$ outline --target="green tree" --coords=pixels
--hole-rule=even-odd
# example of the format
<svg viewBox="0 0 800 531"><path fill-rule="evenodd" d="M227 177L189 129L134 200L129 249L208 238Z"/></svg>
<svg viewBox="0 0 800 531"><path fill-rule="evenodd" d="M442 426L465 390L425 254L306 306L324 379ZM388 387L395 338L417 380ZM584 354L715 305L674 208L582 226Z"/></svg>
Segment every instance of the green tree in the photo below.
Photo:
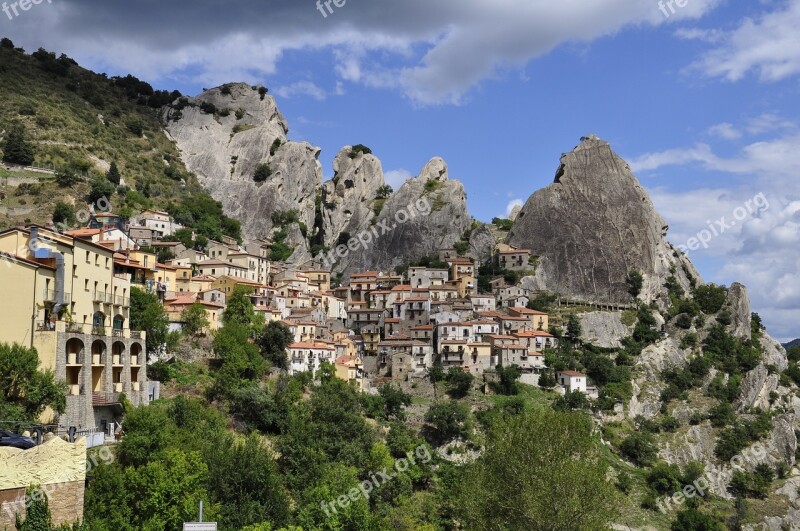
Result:
<svg viewBox="0 0 800 531"><path fill-rule="evenodd" d="M89 194L87 196L87 202L94 204L103 198L110 199L115 190L114 185L106 179L102 177L96 177L91 181Z"/></svg>
<svg viewBox="0 0 800 531"><path fill-rule="evenodd" d="M694 299L705 314L715 314L721 310L727 298L727 287L710 284L696 287L693 292Z"/></svg>
<svg viewBox="0 0 800 531"><path fill-rule="evenodd" d="M209 326L209 322L205 308L201 303L196 302L185 308L181 313L180 317L182 324L182 329L187 335L196 336L200 334Z"/></svg>
<svg viewBox="0 0 800 531"><path fill-rule="evenodd" d="M22 124L17 123L11 126L3 146L3 161L9 163L27 166L33 163L35 156L35 150L33 145L26 139L26 131Z"/></svg>
<svg viewBox="0 0 800 531"><path fill-rule="evenodd" d="M389 185L384 185L379 187L376 194L376 199L387 199L393 192L393 188Z"/></svg>
<svg viewBox="0 0 800 531"><path fill-rule="evenodd" d="M252 302L249 296L252 290L243 286L237 286L234 290L233 294L228 298L226 308L223 314L223 324L235 323L249 327L255 323L255 314Z"/></svg>
<svg viewBox="0 0 800 531"><path fill-rule="evenodd" d="M446 379L449 387L448 391L452 398L462 398L467 395L473 383L474 377L470 372L464 371L461 367L453 366L447 371Z"/></svg>
<svg viewBox="0 0 800 531"><path fill-rule="evenodd" d="M434 444L442 444L450 441L456 438L468 438L471 426L469 420L470 413L468 407L465 405L453 400L447 400L445 401L437 402L430 406L424 417L425 421L428 425L425 430L426 438Z"/></svg>
<svg viewBox="0 0 800 531"><path fill-rule="evenodd" d="M635 300L639 295L643 286L643 276L639 271L633 270L628 273L627 280L628 292Z"/></svg>
<svg viewBox="0 0 800 531"><path fill-rule="evenodd" d="M657 453L652 435L640 432L635 432L628 436L623 442L621 446L622 454L641 466L647 466L651 464L655 458Z"/></svg>
<svg viewBox="0 0 800 531"><path fill-rule="evenodd" d="M379 395L384 399L385 417L388 419L395 419L401 421L405 421L405 408L412 404L412 397L400 388L389 383L380 386Z"/></svg>
<svg viewBox="0 0 800 531"><path fill-rule="evenodd" d="M53 223L58 224L62 224L68 226L75 226L76 222L75 211L72 205L63 201L58 201L55 206L52 218Z"/></svg>
<svg viewBox="0 0 800 531"><path fill-rule="evenodd" d="M130 324L132 330L141 330L146 332L147 353L155 353L165 344L169 327L169 319L157 296L132 286L131 291Z"/></svg>
<svg viewBox="0 0 800 531"><path fill-rule="evenodd" d="M524 414L508 418L490 428L485 449L480 458L470 466L460 484L459 499L463 508L463 528L481 530L506 529L545 530L559 528L590 530L607 529L617 514L615 499L619 498L613 486L606 478L608 466L599 449L600 443L592 434L593 428L591 419L584 415L549 411ZM537 470L531 474L520 474L519 470Z"/></svg>
<svg viewBox="0 0 800 531"><path fill-rule="evenodd" d="M499 393L505 395L516 395L519 391L518 381L521 376L521 371L518 365L512 365L508 367L498 366L496 369L499 379L498 383L496 387Z"/></svg>
<svg viewBox="0 0 800 531"><path fill-rule="evenodd" d="M579 344L582 331L581 323L576 314L570 314L567 324L566 335L570 340L573 345Z"/></svg>
<svg viewBox="0 0 800 531"><path fill-rule="evenodd" d="M109 169L106 174L106 177L108 181L115 185L119 185L121 181L121 175L117 166L116 161L112 161Z"/></svg>
<svg viewBox="0 0 800 531"><path fill-rule="evenodd" d="M294 337L290 329L283 323L276 321L272 321L267 323L259 337L259 344L262 356L270 362L272 366L281 369L288 369L289 363L287 349L290 344L294 342Z"/></svg>
<svg viewBox="0 0 800 531"><path fill-rule="evenodd" d="M428 368L427 369L427 377L431 383L433 387L434 393L434 398L436 398L437 392L437 383L443 381L445 378L445 374L443 369L440 364L435 364Z"/></svg>
<svg viewBox="0 0 800 531"><path fill-rule="evenodd" d="M0 418L7 421L20 421L35 422L48 406L60 415L66 408L66 385L62 382L57 382L52 370L39 371L40 363L37 350L17 344L10 345L3 342L0 346Z"/></svg>
<svg viewBox="0 0 800 531"><path fill-rule="evenodd" d="M236 321L231 321L223 326L217 333L213 342L214 351L221 361L221 365L216 374L216 382L215 389L218 395L229 396L233 390L242 386L247 381L253 381L259 379L267 369L266 361L262 357L258 346L251 342L252 331L249 327Z"/></svg>

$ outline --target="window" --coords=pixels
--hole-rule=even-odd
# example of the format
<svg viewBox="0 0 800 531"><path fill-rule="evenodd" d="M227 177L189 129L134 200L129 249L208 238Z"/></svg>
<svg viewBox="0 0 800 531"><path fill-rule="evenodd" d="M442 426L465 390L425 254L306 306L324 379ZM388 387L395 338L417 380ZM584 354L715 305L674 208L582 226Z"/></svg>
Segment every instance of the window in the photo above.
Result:
<svg viewBox="0 0 800 531"><path fill-rule="evenodd" d="M90 253L87 249L86 254L86 263L90 263Z"/></svg>

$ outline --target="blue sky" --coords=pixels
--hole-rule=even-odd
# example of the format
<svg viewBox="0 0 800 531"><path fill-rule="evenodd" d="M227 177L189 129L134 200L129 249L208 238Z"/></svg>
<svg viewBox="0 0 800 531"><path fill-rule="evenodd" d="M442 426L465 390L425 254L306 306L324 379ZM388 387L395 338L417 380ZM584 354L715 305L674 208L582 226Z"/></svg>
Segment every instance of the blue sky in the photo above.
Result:
<svg viewBox="0 0 800 531"><path fill-rule="evenodd" d="M290 125L290 138L322 146L324 171L330 178L332 158L344 144L366 143L382 161L388 180L398 186L406 176L415 176L430 158L441 155L449 164L451 177L465 183L471 215L487 221L552 181L560 154L573 148L583 134L596 133L628 160L671 227L670 240L681 244L723 216L731 220L738 207L762 193L768 204L710 241L707 248L690 253L706 280L723 283L739 280L749 286L754 309L762 314L774 336L784 339L800 336L800 135L798 109L800 57L800 0L765 0L747 3L718 0L686 0L666 17L654 0L528 0L470 0L431 2L415 0L348 0L323 18L314 0L234 1L222 4L212 0L176 1L163 6L154 0L116 5L112 2L51 0L9 19L0 12L0 31L30 51L40 46L70 55L85 66L111 75L132 73L156 86L196 95L202 88L240 80L268 85Z"/></svg>

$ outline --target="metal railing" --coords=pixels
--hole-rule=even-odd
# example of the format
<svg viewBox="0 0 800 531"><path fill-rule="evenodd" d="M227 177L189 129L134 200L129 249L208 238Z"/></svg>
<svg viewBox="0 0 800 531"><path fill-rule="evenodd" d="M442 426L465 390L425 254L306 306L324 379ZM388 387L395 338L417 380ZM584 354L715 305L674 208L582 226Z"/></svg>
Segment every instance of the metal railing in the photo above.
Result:
<svg viewBox="0 0 800 531"><path fill-rule="evenodd" d="M50 289L43 289L44 301L47 302L55 302L57 298L57 291ZM63 294L64 298L63 303L68 304L71 302L71 294L66 292Z"/></svg>
<svg viewBox="0 0 800 531"><path fill-rule="evenodd" d="M36 321L36 331L38 332L51 331L55 331L55 324L49 321Z"/></svg>

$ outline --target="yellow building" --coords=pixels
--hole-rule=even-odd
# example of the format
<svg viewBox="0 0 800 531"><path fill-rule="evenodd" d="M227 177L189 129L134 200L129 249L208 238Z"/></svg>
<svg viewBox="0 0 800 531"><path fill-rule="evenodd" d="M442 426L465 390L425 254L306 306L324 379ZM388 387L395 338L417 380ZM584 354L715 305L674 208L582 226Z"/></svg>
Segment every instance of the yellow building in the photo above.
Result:
<svg viewBox="0 0 800 531"><path fill-rule="evenodd" d="M202 335L217 330L222 327L222 316L225 309L225 305L218 302L208 301L196 298L195 294L182 294L176 298L165 300L164 307L170 322L177 323L181 322L181 315L184 310L196 303L202 305L205 310L207 319L210 324L201 331Z"/></svg>
<svg viewBox="0 0 800 531"><path fill-rule="evenodd" d="M0 342L17 343L37 349L43 367L54 370L56 377L68 384L67 410L59 423L91 429L104 422L113 422L119 403L117 394L124 391L134 404L147 403L145 345L144 333L129 330L130 275L115 267L113 250L86 240L74 239L37 226L24 229L11 229L0 233L0 250L4 258L0 267L0 291L4 296L4 304L0 306Z"/></svg>
<svg viewBox="0 0 800 531"><path fill-rule="evenodd" d="M210 289L217 289L229 296L232 294L237 286L241 286L250 289L254 292L261 287L257 282L250 281L244 278L227 276L221 276L211 283Z"/></svg>

